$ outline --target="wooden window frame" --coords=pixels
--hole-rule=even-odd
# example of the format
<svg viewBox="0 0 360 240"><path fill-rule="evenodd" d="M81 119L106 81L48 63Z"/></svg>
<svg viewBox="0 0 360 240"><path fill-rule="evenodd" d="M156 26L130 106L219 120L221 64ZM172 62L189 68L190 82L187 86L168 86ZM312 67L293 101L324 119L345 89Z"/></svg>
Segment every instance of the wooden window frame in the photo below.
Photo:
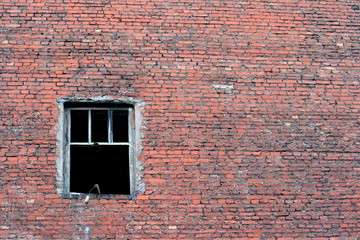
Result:
<svg viewBox="0 0 360 240"><path fill-rule="evenodd" d="M70 196L85 193L70 192L70 146L72 145L93 146L95 143L91 141L91 110L108 110L108 142L97 142L96 144L102 145L113 146L118 146L125 145L129 146L129 168L130 196L135 196L135 171L134 154L135 138L134 107L130 107L128 106L124 107L119 104L119 106L113 106L106 107L106 104L101 104L105 106L98 107L94 106L87 107L85 103L84 106L78 107L73 107L69 106L64 108L65 125L64 130L64 137L65 143L64 148L63 183L63 193ZM89 115L88 116L88 142L71 142L70 133L71 135L71 120L70 111L72 110L87 110ZM113 134L112 127L113 127L111 115L114 110L124 111L128 111L128 142L113 142Z"/></svg>

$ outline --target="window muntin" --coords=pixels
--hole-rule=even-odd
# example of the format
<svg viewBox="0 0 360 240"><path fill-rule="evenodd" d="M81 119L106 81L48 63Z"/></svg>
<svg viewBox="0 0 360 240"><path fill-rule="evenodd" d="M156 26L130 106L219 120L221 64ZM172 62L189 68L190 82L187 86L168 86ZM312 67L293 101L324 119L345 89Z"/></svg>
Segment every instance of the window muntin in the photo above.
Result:
<svg viewBox="0 0 360 240"><path fill-rule="evenodd" d="M128 107L120 108L98 108L94 107L88 108L83 108L75 107L73 108L67 108L68 130L67 157L66 166L68 174L65 174L65 192L72 193L87 193L95 184L99 184L102 194L133 194L132 170L133 166L132 161L132 132L133 121L132 108Z"/></svg>
<svg viewBox="0 0 360 240"><path fill-rule="evenodd" d="M107 143L111 144L114 143L129 144L129 112L133 109L129 108L114 109L110 108L105 110L103 109L88 109L70 108L70 144L76 144L85 143L89 144L100 143Z"/></svg>

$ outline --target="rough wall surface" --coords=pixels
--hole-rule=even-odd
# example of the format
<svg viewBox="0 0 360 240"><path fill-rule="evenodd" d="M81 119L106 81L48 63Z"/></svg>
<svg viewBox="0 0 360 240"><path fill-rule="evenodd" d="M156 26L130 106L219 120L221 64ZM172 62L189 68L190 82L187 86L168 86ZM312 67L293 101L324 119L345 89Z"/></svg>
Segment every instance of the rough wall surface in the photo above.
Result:
<svg viewBox="0 0 360 240"><path fill-rule="evenodd" d="M3 0L0 4L1 149L0 162L0 239L192 239L281 238L360 239L360 126L359 44L360 32L360 4L358 0L300 1L160 0L56 0L46 1ZM60 112L55 100L66 97L81 98L133 99L143 104L141 128L141 152L137 159L141 163L145 192L133 199L119 197L94 199L86 206L82 200L63 198L58 192L56 159L60 158L57 135Z"/></svg>

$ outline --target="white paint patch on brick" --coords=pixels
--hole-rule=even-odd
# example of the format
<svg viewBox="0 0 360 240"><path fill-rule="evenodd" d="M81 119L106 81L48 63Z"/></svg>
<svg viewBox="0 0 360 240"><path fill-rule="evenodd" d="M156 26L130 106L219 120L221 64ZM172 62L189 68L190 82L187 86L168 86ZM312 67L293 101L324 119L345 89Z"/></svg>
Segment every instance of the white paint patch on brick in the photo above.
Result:
<svg viewBox="0 0 360 240"><path fill-rule="evenodd" d="M232 85L227 85L213 84L212 86L214 90L222 90L229 91L234 89L235 87Z"/></svg>

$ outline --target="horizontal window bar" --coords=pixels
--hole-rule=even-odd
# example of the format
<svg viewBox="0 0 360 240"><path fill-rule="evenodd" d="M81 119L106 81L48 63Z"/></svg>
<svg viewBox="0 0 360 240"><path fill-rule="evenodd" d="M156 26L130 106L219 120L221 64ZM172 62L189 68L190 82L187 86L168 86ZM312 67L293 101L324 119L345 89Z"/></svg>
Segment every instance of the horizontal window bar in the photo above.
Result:
<svg viewBox="0 0 360 240"><path fill-rule="evenodd" d="M125 111L130 109L132 108L111 108L97 107L99 108L95 107L71 107L67 109L74 110L123 110Z"/></svg>
<svg viewBox="0 0 360 240"><path fill-rule="evenodd" d="M103 142L99 142L97 143L96 144L98 145L120 145L118 146L125 145L129 145L131 144L127 142L111 143ZM91 143L85 142L84 143L78 142L73 142L75 143L70 143L70 145L84 145L91 146L95 145L95 144L95 143L89 142Z"/></svg>

